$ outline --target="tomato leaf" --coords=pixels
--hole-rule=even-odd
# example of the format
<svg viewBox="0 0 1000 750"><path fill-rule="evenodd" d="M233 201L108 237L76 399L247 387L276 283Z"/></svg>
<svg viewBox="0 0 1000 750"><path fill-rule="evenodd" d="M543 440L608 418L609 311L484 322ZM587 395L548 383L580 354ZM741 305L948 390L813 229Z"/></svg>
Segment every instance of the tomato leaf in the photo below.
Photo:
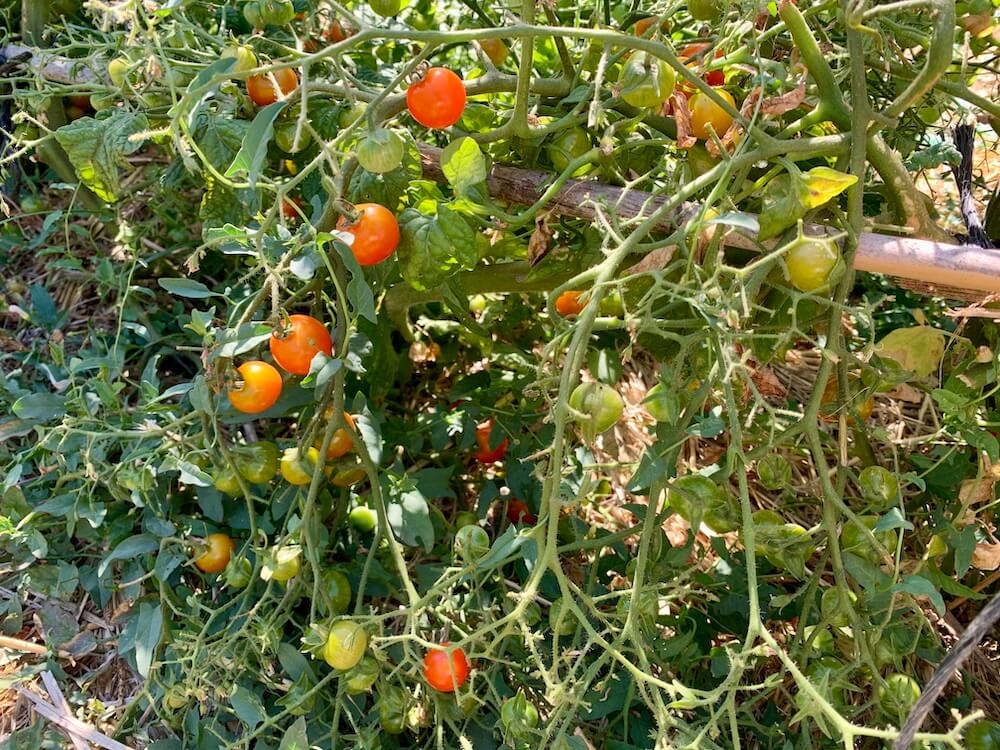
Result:
<svg viewBox="0 0 1000 750"><path fill-rule="evenodd" d="M805 205L807 209L817 208L857 183L857 177L826 167L816 167L802 174L802 180L806 190Z"/></svg>
<svg viewBox="0 0 1000 750"><path fill-rule="evenodd" d="M451 142L440 154L440 160L443 173L458 195L466 195L471 188L485 181L487 177L487 162L479 146L472 138L462 137Z"/></svg>
<svg viewBox="0 0 1000 750"><path fill-rule="evenodd" d="M427 553L432 550L435 536L426 499L410 478L401 479L390 476L390 496L395 496L397 502L392 502L387 505L387 519L396 537L406 545L413 547L422 545Z"/></svg>
<svg viewBox="0 0 1000 750"><path fill-rule="evenodd" d="M943 615L945 611L945 604L941 594L930 580L920 575L907 575L899 582L893 586L892 591L909 593L913 596L923 597L927 597L939 615Z"/></svg>
<svg viewBox="0 0 1000 750"><path fill-rule="evenodd" d="M307 732L306 721L304 716L299 716L289 729L283 734L278 750L308 750L310 746L308 741Z"/></svg>
<svg viewBox="0 0 1000 750"><path fill-rule="evenodd" d="M223 296L211 290L206 286L200 282L186 278L159 278L157 281L159 286L171 294L177 296L189 298L200 299L215 296Z"/></svg>
<svg viewBox="0 0 1000 750"><path fill-rule="evenodd" d="M21 397L14 403L12 410L16 416L22 419L47 421L62 417L66 412L66 398L57 394L45 393L37 393Z"/></svg>
<svg viewBox="0 0 1000 750"><path fill-rule="evenodd" d="M150 534L139 534L128 538L123 541L110 553L102 560L98 567L98 576L103 576L113 562L119 560L131 559L158 550L160 545L160 539Z"/></svg>
<svg viewBox="0 0 1000 750"><path fill-rule="evenodd" d="M252 729L264 720L267 715L259 698L244 687L237 685L230 696L230 703L234 712L241 721Z"/></svg>
<svg viewBox="0 0 1000 750"><path fill-rule="evenodd" d="M159 602L145 601L140 603L135 647L136 663L137 670L142 677L148 677L155 653L162 635L163 615Z"/></svg>
<svg viewBox="0 0 1000 750"><path fill-rule="evenodd" d="M807 189L801 180L788 174L782 174L771 180L766 186L763 197L763 206L759 219L759 240L765 240L776 237L789 227L794 225L806 212Z"/></svg>
<svg viewBox="0 0 1000 750"><path fill-rule="evenodd" d="M425 290L438 286L460 270L474 268L479 258L476 248L475 233L465 219L446 204L438 202L436 216L425 215L413 209L406 209L400 217L401 239L397 254L401 275L416 290Z"/></svg>
<svg viewBox="0 0 1000 750"><path fill-rule="evenodd" d="M347 290L348 301L355 313L373 323L377 323L374 295L361 267L348 246L344 241L345 237L343 232L333 234L322 234L317 237L317 244L321 247L323 242L332 241L334 247L350 274L351 279L348 283Z"/></svg>
<svg viewBox="0 0 1000 750"><path fill-rule="evenodd" d="M231 177L245 173L251 185L255 185L266 159L267 149L274 132L274 121L287 105L287 101L279 101L263 108L254 119L244 136L240 150L225 173L225 177Z"/></svg>
<svg viewBox="0 0 1000 750"><path fill-rule="evenodd" d="M946 339L944 331L928 326L916 326L907 328L897 328L886 335L875 345L875 353L881 357L894 360L905 370L912 372L919 378L925 378L937 371L945 349Z"/></svg>
<svg viewBox="0 0 1000 750"><path fill-rule="evenodd" d="M137 151L146 139L140 137L132 138L149 129L149 124L145 115L131 113L124 110L115 110L111 116L99 121L91 117L84 117L55 131L56 139L66 152L82 182L100 198L109 202L116 202L120 190L119 168L129 166L125 157Z"/></svg>

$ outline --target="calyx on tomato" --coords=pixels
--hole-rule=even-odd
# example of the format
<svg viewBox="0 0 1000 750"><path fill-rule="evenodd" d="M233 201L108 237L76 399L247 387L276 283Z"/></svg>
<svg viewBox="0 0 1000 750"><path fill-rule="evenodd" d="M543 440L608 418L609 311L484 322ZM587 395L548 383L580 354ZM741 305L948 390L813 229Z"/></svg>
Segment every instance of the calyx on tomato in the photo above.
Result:
<svg viewBox="0 0 1000 750"><path fill-rule="evenodd" d="M357 147L356 152L359 164L369 172L380 174L393 171L399 167L402 162L405 146L402 138L390 129L379 128L366 134Z"/></svg>
<svg viewBox="0 0 1000 750"><path fill-rule="evenodd" d="M591 382L579 384L570 395L569 405L574 411L573 418L579 422L585 439L591 443L598 434L602 433L618 422L622 415L624 408L623 400L615 389L603 383Z"/></svg>
<svg viewBox="0 0 1000 750"><path fill-rule="evenodd" d="M622 88L622 98L629 104L638 108L658 110L673 92L676 76L671 66L664 61L647 53L643 52L632 56L627 62L620 73L619 82Z"/></svg>

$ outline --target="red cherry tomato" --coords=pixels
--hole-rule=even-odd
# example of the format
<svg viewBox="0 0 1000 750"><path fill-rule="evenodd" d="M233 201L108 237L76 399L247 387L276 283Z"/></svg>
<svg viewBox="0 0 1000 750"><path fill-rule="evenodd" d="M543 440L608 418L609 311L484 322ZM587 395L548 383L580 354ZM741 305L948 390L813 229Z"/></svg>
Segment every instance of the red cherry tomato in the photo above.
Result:
<svg viewBox="0 0 1000 750"><path fill-rule="evenodd" d="M399 226L395 216L386 207L373 203L365 203L354 206L360 217L355 223L349 225L346 217L341 217L337 228L354 236L354 241L351 247L352 252L360 266L370 266L382 262L391 256L398 245L400 238Z"/></svg>
<svg viewBox="0 0 1000 750"><path fill-rule="evenodd" d="M279 371L268 363L261 361L250 361L241 365L237 371L242 382L240 387L230 389L227 395L234 408L243 413L254 414L265 411L273 406L280 396L282 388L282 380Z"/></svg>
<svg viewBox="0 0 1000 750"><path fill-rule="evenodd" d="M218 573L226 568L235 548L234 542L228 535L220 533L207 535L205 540L207 547L204 553L195 559L195 565L202 571L208 573Z"/></svg>
<svg viewBox="0 0 1000 750"><path fill-rule="evenodd" d="M296 314L289 317L288 323L284 330L275 330L270 339L270 350L277 364L283 369L293 375L304 375L308 374L313 357L321 351L328 356L332 356L332 340L325 326L317 319L306 315Z"/></svg>
<svg viewBox="0 0 1000 750"><path fill-rule="evenodd" d="M299 81L297 73L291 69L286 68L273 71L270 75L251 76L247 81L247 88L250 99L258 106L264 106L272 104L295 91L298 87ZM272 74L278 85L277 89L271 79Z"/></svg>
<svg viewBox="0 0 1000 750"><path fill-rule="evenodd" d="M697 57L711 47L710 43L703 42L688 45L682 49L678 56L679 60L684 61ZM704 79L712 87L721 86L725 83L725 73L720 68L705 72ZM719 59L725 57L725 52L721 49L717 49L714 54L715 59ZM700 61L694 61L688 64L692 68L697 68L701 63Z"/></svg>
<svg viewBox="0 0 1000 750"><path fill-rule="evenodd" d="M406 93L407 106L411 115L421 124L429 128L446 128L452 126L460 119L466 105L466 92L461 79L453 72L447 68L435 67L428 70L424 78L409 87Z"/></svg>
<svg viewBox="0 0 1000 750"><path fill-rule="evenodd" d="M537 519L530 511L527 505L524 501L515 498L508 501L507 508L507 516L512 524L518 524L523 523L528 525L532 525L536 523Z"/></svg>
<svg viewBox="0 0 1000 750"><path fill-rule="evenodd" d="M469 663L463 650L457 647L449 652L444 650L432 650L427 652L424 659L424 678L432 688L441 692L452 692L459 686L463 685L468 678L470 671ZM446 648L451 645L448 641L441 645Z"/></svg>
<svg viewBox="0 0 1000 750"><path fill-rule="evenodd" d="M585 306L581 299L583 292L570 290L562 293L555 301L555 306L558 313L564 317L569 317L579 315Z"/></svg>
<svg viewBox="0 0 1000 750"><path fill-rule="evenodd" d="M340 43L353 34L353 30L345 28L339 19L333 18L323 31L322 34L324 40L331 43Z"/></svg>
<svg viewBox="0 0 1000 750"><path fill-rule="evenodd" d="M83 110L87 110L92 109L91 98L89 95L71 95L66 98L70 104Z"/></svg>
<svg viewBox="0 0 1000 750"><path fill-rule="evenodd" d="M304 211L306 207L304 201L300 198L296 197L291 199L286 198L282 200L281 209L282 216L288 219L301 219L300 210Z"/></svg>
<svg viewBox="0 0 1000 750"><path fill-rule="evenodd" d="M509 445L509 440L505 437L499 445L491 449L490 446L490 437L493 426L493 421L489 420L477 426L476 435L476 439L479 449L473 456L481 463L488 464L502 460L505 455Z"/></svg>

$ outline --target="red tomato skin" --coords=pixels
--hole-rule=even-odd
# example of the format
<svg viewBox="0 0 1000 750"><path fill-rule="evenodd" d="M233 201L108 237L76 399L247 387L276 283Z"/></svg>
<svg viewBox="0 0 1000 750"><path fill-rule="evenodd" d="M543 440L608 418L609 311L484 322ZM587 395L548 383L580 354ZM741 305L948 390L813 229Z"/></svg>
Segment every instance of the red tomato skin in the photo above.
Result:
<svg viewBox="0 0 1000 750"><path fill-rule="evenodd" d="M338 223L338 229L354 235L354 241L351 247L352 252L361 267L375 265L389 258L395 251L400 239L400 230L395 216L386 207L373 203L365 203L354 206L360 217L355 223L349 225L346 217L341 217Z"/></svg>
<svg viewBox="0 0 1000 750"><path fill-rule="evenodd" d="M424 78L409 87L406 93L407 106L411 114L417 122L429 128L436 129L451 127L460 119L466 104L466 92L461 79L453 72L447 68L435 67L428 70Z"/></svg>
<svg viewBox="0 0 1000 750"><path fill-rule="evenodd" d="M257 106L266 106L279 101L279 93L268 75L260 75L248 77L246 85L249 97ZM286 96L295 91L299 84L298 74L293 70L285 68L273 71L274 77L278 84L281 95Z"/></svg>
<svg viewBox="0 0 1000 750"><path fill-rule="evenodd" d="M432 688L440 692L453 692L457 686L463 685L468 678L470 671L470 666L464 652L461 648L456 648L450 652L442 650L429 650L424 657L424 678ZM450 647L450 642L443 642L442 647Z"/></svg>
<svg viewBox="0 0 1000 750"><path fill-rule="evenodd" d="M475 459L481 463L486 464L494 463L503 459L509 446L509 440L505 437L499 445L492 449L489 444L493 423L491 419L477 426L476 435L476 440L479 448L474 454Z"/></svg>
<svg viewBox="0 0 1000 750"><path fill-rule="evenodd" d="M307 315L296 314L289 316L287 331L273 331L269 343L271 352L277 364L288 373L295 375L304 375L308 374L313 356L321 351L328 356L332 356L332 340L325 326L317 319Z"/></svg>
<svg viewBox="0 0 1000 750"><path fill-rule="evenodd" d="M264 412L273 406L279 399L282 388L282 380L279 371L268 363L261 361L250 361L241 365L238 369L239 375L243 382L243 386L238 389L230 389L227 394L230 401L234 408L243 413L254 414Z"/></svg>
<svg viewBox="0 0 1000 750"><path fill-rule="evenodd" d="M526 503L518 499L514 498L509 501L507 505L507 516L512 524L520 524L533 525L537 522L537 518L531 513Z"/></svg>

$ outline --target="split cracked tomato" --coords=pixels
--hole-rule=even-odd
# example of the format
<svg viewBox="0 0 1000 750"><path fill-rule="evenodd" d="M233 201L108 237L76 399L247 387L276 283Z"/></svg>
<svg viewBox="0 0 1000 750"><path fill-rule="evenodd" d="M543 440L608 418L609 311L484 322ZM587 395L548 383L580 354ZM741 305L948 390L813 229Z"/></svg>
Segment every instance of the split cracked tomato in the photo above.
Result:
<svg viewBox="0 0 1000 750"><path fill-rule="evenodd" d="M427 652L424 658L424 678L431 687L440 692L452 692L467 681L470 671L470 666L463 650L457 647L449 650L450 642L443 642L441 650L436 649Z"/></svg>
<svg viewBox="0 0 1000 750"><path fill-rule="evenodd" d="M408 110L417 122L429 128L436 129L451 127L462 117L466 103L466 92L462 79L449 69L441 67L434 67L429 69L421 80L413 84L407 89L406 96Z"/></svg>
<svg viewBox="0 0 1000 750"><path fill-rule="evenodd" d="M296 314L289 317L286 325L274 331L269 340L270 350L277 364L283 369L293 375L306 375L310 372L311 363L316 354L322 352L328 357L332 355L332 339L325 326L317 319L308 315Z"/></svg>
<svg viewBox="0 0 1000 750"><path fill-rule="evenodd" d="M279 399L282 389L282 379L277 369L265 362L257 360L244 363L237 370L240 381L238 385L228 390L227 396L233 407L238 411L249 414L261 413L271 408Z"/></svg>
<svg viewBox="0 0 1000 750"><path fill-rule="evenodd" d="M359 218L352 223L344 216L338 222L338 229L351 234L354 238L351 251L360 266L369 266L377 264L387 259L395 252L400 240L400 231L396 217L386 207L373 203L365 203L354 206Z"/></svg>

